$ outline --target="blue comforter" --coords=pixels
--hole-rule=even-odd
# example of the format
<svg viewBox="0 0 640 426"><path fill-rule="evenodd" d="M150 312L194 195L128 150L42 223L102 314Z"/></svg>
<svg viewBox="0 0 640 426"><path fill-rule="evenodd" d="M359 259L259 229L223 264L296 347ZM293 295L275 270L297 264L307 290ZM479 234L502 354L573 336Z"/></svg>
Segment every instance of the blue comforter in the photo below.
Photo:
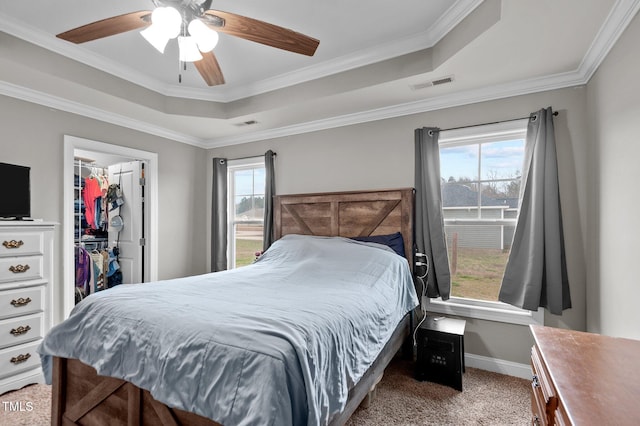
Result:
<svg viewBox="0 0 640 426"><path fill-rule="evenodd" d="M317 237L289 235L275 242L256 263L238 269L178 279L133 285L123 285L92 295L75 307L69 318L51 330L38 348L48 382L51 378L51 356L76 358L96 369L99 374L123 379L150 391L154 398L170 406L193 412L227 425L323 425L344 408L350 387L359 380L379 353L403 316L418 304L407 261L384 246L336 237Z"/></svg>

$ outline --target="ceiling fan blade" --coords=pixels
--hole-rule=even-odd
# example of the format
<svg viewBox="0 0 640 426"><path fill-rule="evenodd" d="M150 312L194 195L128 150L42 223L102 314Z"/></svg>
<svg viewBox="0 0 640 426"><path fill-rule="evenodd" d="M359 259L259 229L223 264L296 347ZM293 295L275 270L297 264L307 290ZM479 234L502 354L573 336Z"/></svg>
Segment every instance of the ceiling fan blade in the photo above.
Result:
<svg viewBox="0 0 640 426"><path fill-rule="evenodd" d="M212 52L201 52L203 59L202 59L193 63L209 87L210 86L220 85L225 83L224 77L214 53Z"/></svg>
<svg viewBox="0 0 640 426"><path fill-rule="evenodd" d="M122 33L132 30L149 26L151 23L150 19L151 11L138 11L100 20L59 34L55 37L78 44Z"/></svg>
<svg viewBox="0 0 640 426"><path fill-rule="evenodd" d="M285 50L309 56L313 56L319 44L319 40L294 31L289 29L254 19L227 12L214 10L207 10L204 15L223 18L225 22L223 27L219 27L211 26L214 30L266 45Z"/></svg>

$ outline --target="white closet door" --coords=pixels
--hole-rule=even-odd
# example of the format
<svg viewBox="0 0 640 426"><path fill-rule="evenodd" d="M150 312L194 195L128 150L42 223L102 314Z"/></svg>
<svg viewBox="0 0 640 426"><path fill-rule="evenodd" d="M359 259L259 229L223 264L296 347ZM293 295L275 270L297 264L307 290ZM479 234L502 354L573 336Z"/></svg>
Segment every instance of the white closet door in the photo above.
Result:
<svg viewBox="0 0 640 426"><path fill-rule="evenodd" d="M144 248L142 244L143 232L143 188L140 184L141 174L141 161L133 161L109 166L109 184L119 183L123 193L124 204L120 207L109 211L110 222L115 215L120 215L124 223L122 230L118 233L111 225L109 227L109 247L119 246L119 262L123 276L123 283L141 283L143 278L144 257Z"/></svg>

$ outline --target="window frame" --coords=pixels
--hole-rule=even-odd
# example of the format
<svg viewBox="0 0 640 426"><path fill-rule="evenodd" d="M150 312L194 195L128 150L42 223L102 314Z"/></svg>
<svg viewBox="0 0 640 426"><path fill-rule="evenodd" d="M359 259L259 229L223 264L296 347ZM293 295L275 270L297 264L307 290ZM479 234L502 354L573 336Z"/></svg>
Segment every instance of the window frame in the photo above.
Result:
<svg viewBox="0 0 640 426"><path fill-rule="evenodd" d="M261 224L264 226L264 219L260 220L251 220L239 222L235 220L235 207L234 172L242 170L247 170L254 169L259 167L266 168L264 156L257 156L227 161L227 252L227 269L236 269L236 260L235 227L238 223Z"/></svg>
<svg viewBox="0 0 640 426"><path fill-rule="evenodd" d="M535 311L524 310L499 301L488 301L458 297L450 297L446 302L439 298L431 299L424 296L423 305L428 312L440 313L472 318L524 325L535 324L544 325L544 309L539 309ZM444 148L480 143L497 142L518 139L526 139L528 119L521 119L464 128L441 131L439 139L439 147ZM445 224L480 224L486 224L487 220L475 220L452 219L444 220ZM494 224L514 224L517 219L502 219Z"/></svg>

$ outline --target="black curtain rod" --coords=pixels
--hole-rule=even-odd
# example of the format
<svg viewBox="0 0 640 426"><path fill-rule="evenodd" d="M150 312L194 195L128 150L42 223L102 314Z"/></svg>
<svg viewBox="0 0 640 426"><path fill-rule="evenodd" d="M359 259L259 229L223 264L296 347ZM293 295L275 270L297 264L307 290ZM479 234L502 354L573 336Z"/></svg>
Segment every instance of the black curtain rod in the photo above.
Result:
<svg viewBox="0 0 640 426"><path fill-rule="evenodd" d="M264 157L264 155L261 156L259 155L255 156L250 156L235 158L230 158L226 160L229 161L242 160L247 159ZM273 156L277 156L277 152L276 154L274 151Z"/></svg>
<svg viewBox="0 0 640 426"><path fill-rule="evenodd" d="M463 126L452 128L444 129L440 129L440 132L444 131L448 131L461 129L475 127L489 125L502 123L514 121L522 120L530 118L531 117L520 117L522 118L517 118L499 121L486 123L478 124ZM558 111L554 111L552 116L556 116L558 115Z"/></svg>

